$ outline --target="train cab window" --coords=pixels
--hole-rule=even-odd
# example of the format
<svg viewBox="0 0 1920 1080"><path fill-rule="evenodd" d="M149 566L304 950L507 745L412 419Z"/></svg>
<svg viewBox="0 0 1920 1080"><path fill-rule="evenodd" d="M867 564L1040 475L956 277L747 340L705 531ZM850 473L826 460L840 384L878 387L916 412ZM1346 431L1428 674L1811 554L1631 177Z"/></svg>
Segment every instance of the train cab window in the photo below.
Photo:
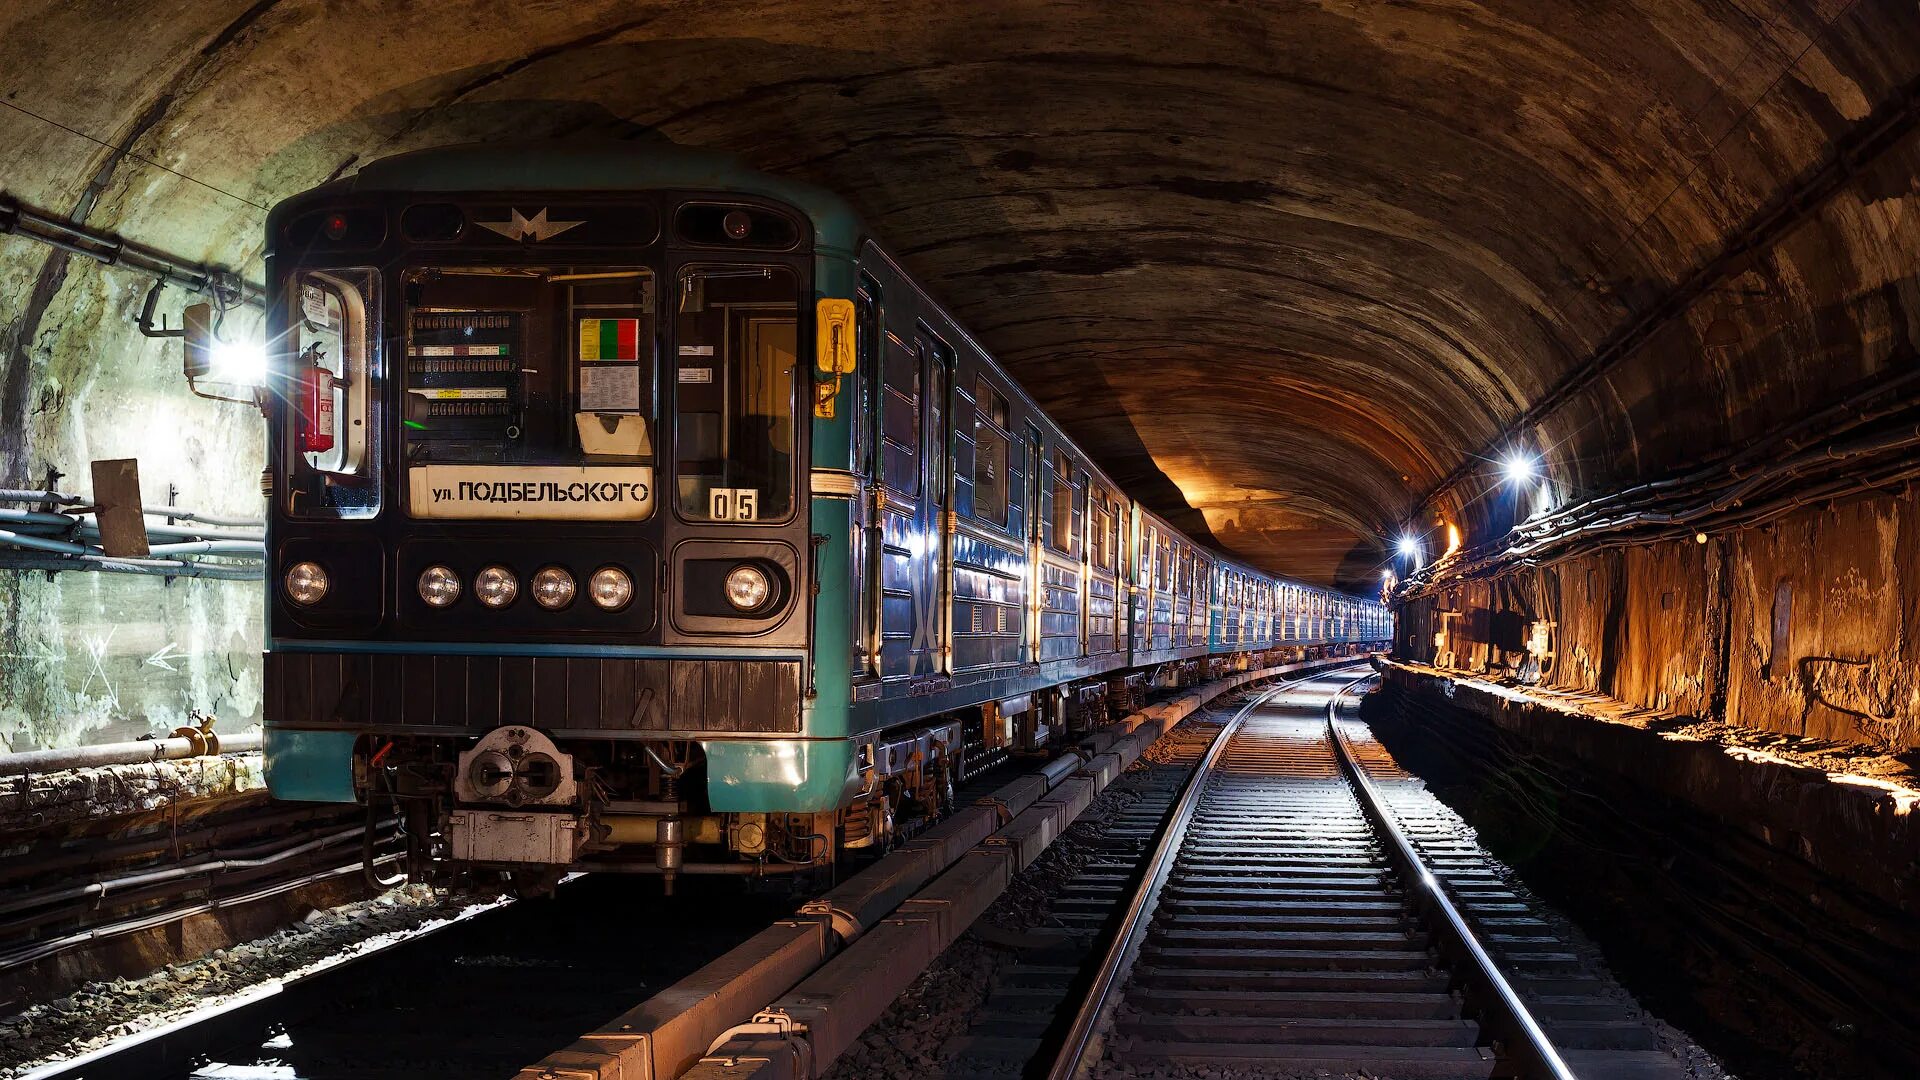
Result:
<svg viewBox="0 0 1920 1080"><path fill-rule="evenodd" d="M404 365L400 409L410 512L424 518L579 518L640 521L653 513L656 409L654 278L647 268L596 266L455 266L414 268L405 275Z"/></svg>
<svg viewBox="0 0 1920 1080"><path fill-rule="evenodd" d="M376 270L301 271L290 281L287 343L291 366L286 382L289 420L288 509L292 515L306 517L361 518L377 515L380 505L379 431L378 416L380 365L380 290Z"/></svg>
<svg viewBox="0 0 1920 1080"><path fill-rule="evenodd" d="M1051 491L1052 504L1051 527L1051 547L1070 556L1078 554L1074 527L1077 493L1073 480L1073 462L1064 451L1056 450L1053 457Z"/></svg>
<svg viewBox="0 0 1920 1080"><path fill-rule="evenodd" d="M1004 528L1009 524L1009 491L1010 409L1006 397L998 391L986 377L982 376L976 380L974 425L975 457L973 477L974 512L976 517Z"/></svg>
<svg viewBox="0 0 1920 1080"><path fill-rule="evenodd" d="M674 485L679 514L690 521L782 521L791 513L796 447L795 386L798 359L797 322L799 285L791 269L767 266L717 266L684 270L676 284L674 376L676 441Z"/></svg>

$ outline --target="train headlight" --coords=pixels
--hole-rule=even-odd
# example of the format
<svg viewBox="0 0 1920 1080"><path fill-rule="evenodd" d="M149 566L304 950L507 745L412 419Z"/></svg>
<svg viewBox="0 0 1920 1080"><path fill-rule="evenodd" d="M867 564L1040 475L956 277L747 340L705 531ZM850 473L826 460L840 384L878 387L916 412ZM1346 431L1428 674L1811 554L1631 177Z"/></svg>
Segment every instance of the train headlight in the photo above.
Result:
<svg viewBox="0 0 1920 1080"><path fill-rule="evenodd" d="M503 608L511 604L518 595L519 587L517 579L510 569L495 564L485 568L477 575L474 586L476 598L483 604L491 608Z"/></svg>
<svg viewBox="0 0 1920 1080"><path fill-rule="evenodd" d="M633 585L630 576L621 568L608 566L596 571L590 580L589 587L590 596L597 606L609 611L621 609L630 602L633 594Z"/></svg>
<svg viewBox="0 0 1920 1080"><path fill-rule="evenodd" d="M757 567L750 565L740 565L730 571L725 582L725 591L728 602L741 611L750 611L760 608L766 601L770 592L770 585L766 574Z"/></svg>
<svg viewBox="0 0 1920 1080"><path fill-rule="evenodd" d="M422 600L430 606L441 608L451 605L460 596L461 584L459 576L447 566L435 565L423 570L418 582L418 592Z"/></svg>
<svg viewBox="0 0 1920 1080"><path fill-rule="evenodd" d="M548 610L559 610L568 606L573 600L577 592L576 582L565 568L551 566L538 571L532 580L532 596L538 605Z"/></svg>
<svg viewBox="0 0 1920 1080"><path fill-rule="evenodd" d="M302 606L311 606L318 603L326 596L329 586L328 576L322 567L315 563L304 561L295 564L287 570L284 581L286 592L290 599Z"/></svg>

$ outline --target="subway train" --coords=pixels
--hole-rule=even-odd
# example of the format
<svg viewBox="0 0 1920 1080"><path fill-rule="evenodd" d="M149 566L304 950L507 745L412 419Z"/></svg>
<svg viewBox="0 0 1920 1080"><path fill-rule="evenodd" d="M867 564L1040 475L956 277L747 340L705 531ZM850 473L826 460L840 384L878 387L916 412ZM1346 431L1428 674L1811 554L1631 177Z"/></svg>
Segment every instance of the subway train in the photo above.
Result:
<svg viewBox="0 0 1920 1080"><path fill-rule="evenodd" d="M703 152L650 146L546 145L457 147L399 155L277 204L266 222L270 341L268 632L263 709L268 787L277 799L353 803L402 817L411 873L501 876L536 890L574 868L758 876L818 871L853 852L882 850L953 805L956 784L1012 754L1040 754L1136 705L1144 693L1266 663L1354 650L1391 636L1382 605L1265 574L1200 546L1129 497L892 258L840 197Z"/></svg>

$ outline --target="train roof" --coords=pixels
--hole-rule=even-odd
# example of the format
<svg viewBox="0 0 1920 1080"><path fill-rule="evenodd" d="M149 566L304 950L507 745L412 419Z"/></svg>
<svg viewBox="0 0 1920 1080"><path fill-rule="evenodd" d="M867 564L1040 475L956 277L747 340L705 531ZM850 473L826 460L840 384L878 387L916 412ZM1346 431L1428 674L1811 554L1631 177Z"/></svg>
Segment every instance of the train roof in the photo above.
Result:
<svg viewBox="0 0 1920 1080"><path fill-rule="evenodd" d="M867 235L858 215L844 199L826 188L756 170L732 155L662 143L643 143L612 140L541 140L464 144L406 152L367 163L349 176L293 197L289 203L350 193L399 192L583 191L606 192L665 188L738 193L782 201L805 213L814 224L817 246L828 237L857 238Z"/></svg>

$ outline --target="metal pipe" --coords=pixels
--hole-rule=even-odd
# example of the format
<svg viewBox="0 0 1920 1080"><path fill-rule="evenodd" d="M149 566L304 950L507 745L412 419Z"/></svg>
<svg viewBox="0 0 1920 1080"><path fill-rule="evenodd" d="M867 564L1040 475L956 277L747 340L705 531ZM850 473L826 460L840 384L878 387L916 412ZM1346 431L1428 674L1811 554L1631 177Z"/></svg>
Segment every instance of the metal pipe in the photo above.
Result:
<svg viewBox="0 0 1920 1080"><path fill-rule="evenodd" d="M650 743L641 742L641 747L643 751L661 770L664 777L671 779L680 777L685 771L686 765L673 765L664 760L652 747Z"/></svg>
<svg viewBox="0 0 1920 1080"><path fill-rule="evenodd" d="M29 549L68 555L85 555L94 553L93 549L81 544L25 534L14 530L0 529L0 541Z"/></svg>
<svg viewBox="0 0 1920 1080"><path fill-rule="evenodd" d="M683 817L674 815L632 814L609 814L600 818L600 823L607 828L607 841L621 844L658 844L661 823L678 822L682 824L681 841L685 843L720 844L725 840L725 824L719 815L695 815Z"/></svg>
<svg viewBox="0 0 1920 1080"><path fill-rule="evenodd" d="M252 858L225 858L125 875L51 891L19 897L0 903L0 914L38 907L64 900L87 898L105 898L111 893L232 870L254 869L268 866L359 837L364 827L356 824L273 853Z"/></svg>
<svg viewBox="0 0 1920 1080"><path fill-rule="evenodd" d="M189 521L222 526L262 528L265 523L261 520L200 513L183 507L142 507L144 515L151 517L169 517L181 521ZM29 502L65 506L90 506L91 500L81 495L47 490L23 489L0 489L0 502Z"/></svg>
<svg viewBox="0 0 1920 1080"><path fill-rule="evenodd" d="M586 860L577 864L583 871L659 875L746 876L752 877L794 874L810 868L815 864L806 863L685 863L670 870L663 868L655 863L626 860Z"/></svg>
<svg viewBox="0 0 1920 1080"><path fill-rule="evenodd" d="M253 752L262 749L262 733L243 732L230 736L218 736L206 741L178 738L127 741L69 748L20 752L0 755L0 777L16 776L113 765L138 764L164 760L179 760L203 755Z"/></svg>
<svg viewBox="0 0 1920 1080"><path fill-rule="evenodd" d="M201 539L160 545L150 545L149 551L152 556L177 556L195 554L237 555L250 555L264 558L264 549L262 544L250 541Z"/></svg>
<svg viewBox="0 0 1920 1080"><path fill-rule="evenodd" d="M262 564L207 563L186 561L119 559L99 555L65 556L49 554L14 554L0 550L0 570L55 571L94 571L149 576L203 578L222 580L259 580L265 575Z"/></svg>
<svg viewBox="0 0 1920 1080"><path fill-rule="evenodd" d="M0 508L0 524L34 535L52 535L97 540L101 535L99 527L84 517L59 514L41 514ZM264 533L244 533L177 525L149 524L144 528L149 538L241 541L264 544Z"/></svg>
<svg viewBox="0 0 1920 1080"><path fill-rule="evenodd" d="M302 876L239 895L204 900L188 905L140 916L121 922L84 930L59 938L34 944L0 957L0 971L9 970L77 946L173 923L195 915L254 902L330 878L361 872L362 863L357 859L347 865ZM382 856L378 862L389 863L404 859L402 854Z"/></svg>
<svg viewBox="0 0 1920 1080"><path fill-rule="evenodd" d="M235 302L256 307L265 307L265 288L243 280L237 273L220 267L197 263L31 207L0 194L0 233L16 235L109 265L118 265L158 276L185 289L216 297L231 297Z"/></svg>

